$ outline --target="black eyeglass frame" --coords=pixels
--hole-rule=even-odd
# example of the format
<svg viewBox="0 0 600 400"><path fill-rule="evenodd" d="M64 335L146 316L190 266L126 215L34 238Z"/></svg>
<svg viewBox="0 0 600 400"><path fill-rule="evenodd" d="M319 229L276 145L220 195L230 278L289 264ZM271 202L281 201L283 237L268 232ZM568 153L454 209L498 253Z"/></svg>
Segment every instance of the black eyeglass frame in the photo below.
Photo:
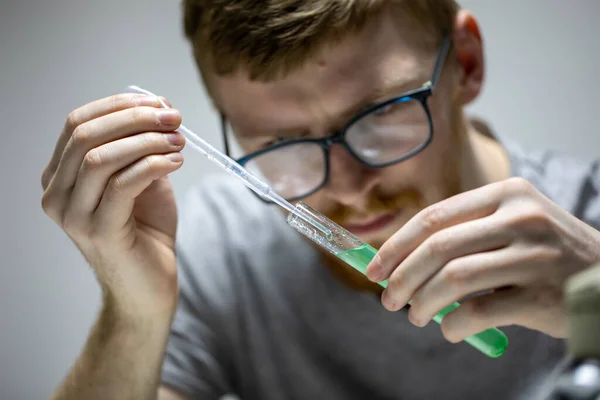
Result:
<svg viewBox="0 0 600 400"><path fill-rule="evenodd" d="M313 190L305 194L285 199L291 202L310 196L325 186L329 177L329 149L334 144L340 144L358 161L372 168L382 168L402 162L418 154L428 146L433 138L433 123L427 100L434 92L451 44L451 38L448 34L443 40L437 56L432 75L430 80L425 82L420 88L409 91L374 105L362 111L350 119L343 128L328 136L321 138L303 138L287 140L248 154L234 161L243 166L253 159L264 154L284 147L301 143L310 143L317 144L323 149L325 169L322 182ZM429 134L426 140L418 147L397 159L383 163L372 163L361 158L347 143L345 139L346 133L353 124L367 115L387 106L396 103L404 102L416 99L422 106L429 122ZM230 157L230 150L227 135L227 120L223 113L220 113L221 123L221 129L225 152ZM274 203L257 195L263 202L270 204Z"/></svg>

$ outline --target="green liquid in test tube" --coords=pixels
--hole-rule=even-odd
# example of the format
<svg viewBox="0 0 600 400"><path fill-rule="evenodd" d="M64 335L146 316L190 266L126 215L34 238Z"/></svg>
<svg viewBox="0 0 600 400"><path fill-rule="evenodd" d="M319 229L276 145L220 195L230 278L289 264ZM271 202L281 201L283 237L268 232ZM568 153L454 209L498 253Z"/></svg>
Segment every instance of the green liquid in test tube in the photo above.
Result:
<svg viewBox="0 0 600 400"><path fill-rule="evenodd" d="M366 276L366 268L375 255L377 250L361 240L354 235L304 203L300 201L296 207L330 230L332 234L329 239L319 230L315 228L294 214L289 214L287 221L289 225ZM489 357L496 358L504 353L508 344L508 338L503 332L496 328L491 328L477 334L467 337L465 341ZM440 324L444 316L460 306L459 302L455 302L434 315L434 321ZM378 284L387 288L387 281L383 281Z"/></svg>

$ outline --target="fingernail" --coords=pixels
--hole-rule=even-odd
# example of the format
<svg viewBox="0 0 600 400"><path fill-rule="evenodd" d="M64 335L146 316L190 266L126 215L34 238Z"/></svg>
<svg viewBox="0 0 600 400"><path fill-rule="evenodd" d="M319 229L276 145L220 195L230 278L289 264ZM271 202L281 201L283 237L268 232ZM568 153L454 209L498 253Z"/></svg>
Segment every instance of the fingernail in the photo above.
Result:
<svg viewBox="0 0 600 400"><path fill-rule="evenodd" d="M184 136L180 133L167 133L169 134L165 134L165 135L170 144L177 146L180 146L184 144L185 140Z"/></svg>
<svg viewBox="0 0 600 400"><path fill-rule="evenodd" d="M165 157L169 160L174 163L179 163L183 161L183 156L181 153L177 152L175 153L170 153L165 155Z"/></svg>
<svg viewBox="0 0 600 400"><path fill-rule="evenodd" d="M388 290L384 290L382 294L381 300L384 307L390 311L395 311L396 304L395 303L393 299L393 297Z"/></svg>
<svg viewBox="0 0 600 400"><path fill-rule="evenodd" d="M366 270L366 274L368 279L374 282L378 282L384 278L383 273L383 268L381 264L381 258L377 253L371 261Z"/></svg>
<svg viewBox="0 0 600 400"><path fill-rule="evenodd" d="M413 314L409 312L408 317L410 322L414 325L418 327L423 327L423 324L421 320L413 315Z"/></svg>
<svg viewBox="0 0 600 400"><path fill-rule="evenodd" d="M158 114L160 122L164 125L173 125L179 122L179 113L177 110L173 109L160 109L162 110L158 110Z"/></svg>

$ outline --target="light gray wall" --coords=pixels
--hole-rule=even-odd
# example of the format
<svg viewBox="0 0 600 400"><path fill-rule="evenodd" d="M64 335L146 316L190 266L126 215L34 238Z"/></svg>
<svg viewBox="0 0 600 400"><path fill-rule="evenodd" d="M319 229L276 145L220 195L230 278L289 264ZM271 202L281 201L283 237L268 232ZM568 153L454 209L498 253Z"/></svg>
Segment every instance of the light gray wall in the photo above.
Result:
<svg viewBox="0 0 600 400"><path fill-rule="evenodd" d="M75 248L66 237L43 213L40 207L40 174L51 153L65 117L70 110L91 100L112 94L133 83L169 97L182 112L186 124L220 146L216 118L201 87L186 43L182 40L178 1L142 0L53 0L4 0L0 5L0 165L1 169L0 222L0 399L27 400L47 397L74 360L83 344L98 307L99 293L91 272ZM464 0L463 4L479 16L488 54L487 87L472 111L487 118L502 133L518 139L527 146L552 148L586 159L597 157L600 143L597 124L600 60L599 29L600 2L596 0ZM190 184L216 169L187 149L186 166L172 177L179 200Z"/></svg>

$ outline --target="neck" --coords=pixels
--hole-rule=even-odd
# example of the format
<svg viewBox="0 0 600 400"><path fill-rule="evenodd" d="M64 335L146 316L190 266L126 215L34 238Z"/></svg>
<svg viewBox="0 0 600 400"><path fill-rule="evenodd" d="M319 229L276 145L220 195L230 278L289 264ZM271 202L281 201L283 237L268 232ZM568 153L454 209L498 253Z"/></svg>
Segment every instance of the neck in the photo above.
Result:
<svg viewBox="0 0 600 400"><path fill-rule="evenodd" d="M492 183L508 179L510 175L510 161L504 149L494 137L489 127L483 121L470 121L466 123L466 138L462 151L462 191L472 190Z"/></svg>

